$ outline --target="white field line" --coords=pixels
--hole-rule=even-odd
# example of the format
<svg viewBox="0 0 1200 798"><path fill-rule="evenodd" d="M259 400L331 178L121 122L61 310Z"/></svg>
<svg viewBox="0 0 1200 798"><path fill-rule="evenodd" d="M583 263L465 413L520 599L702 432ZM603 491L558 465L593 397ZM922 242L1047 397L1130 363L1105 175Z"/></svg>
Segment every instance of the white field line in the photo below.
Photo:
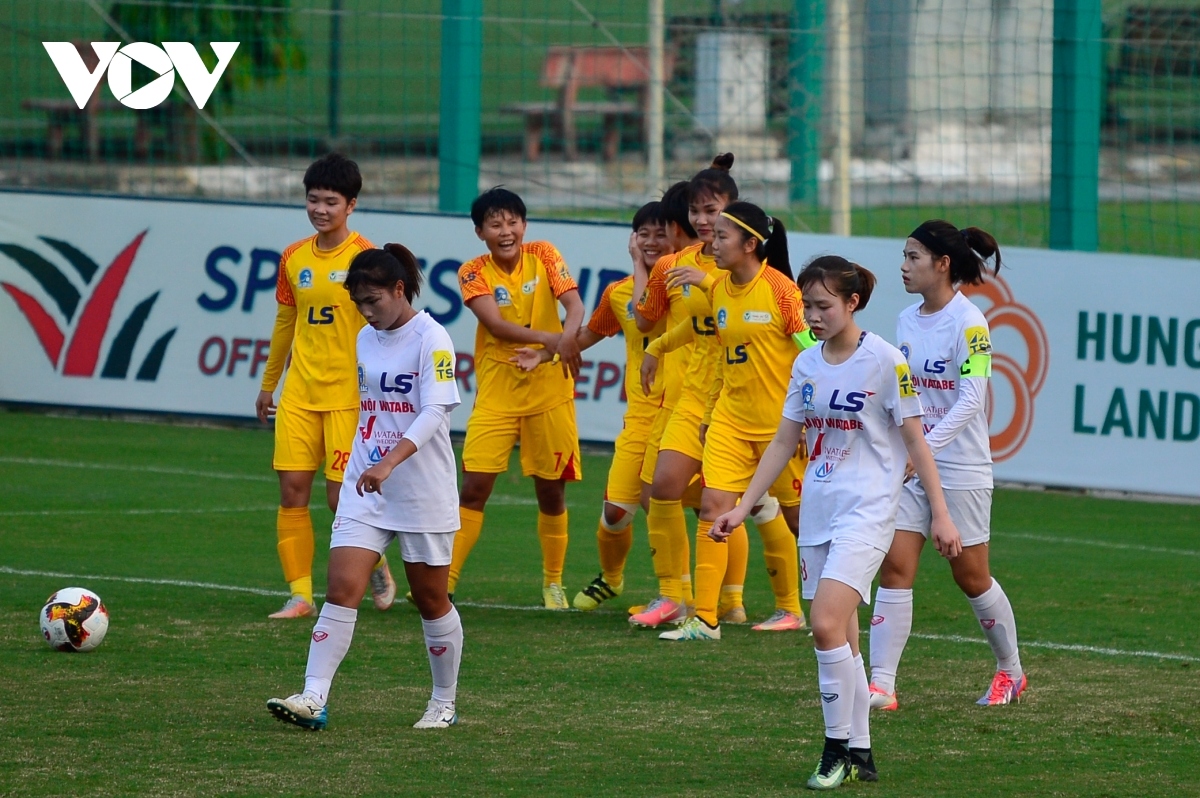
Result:
<svg viewBox="0 0 1200 798"><path fill-rule="evenodd" d="M1192 550L1119 543L1070 537L1062 537L1025 533L1002 533L997 536L1002 539L1011 538L1058 544L1083 545L1110 549L1136 551L1146 553L1167 554L1177 556L1200 556L1200 551Z"/></svg>
<svg viewBox="0 0 1200 798"><path fill-rule="evenodd" d="M72 574L56 572L19 569L0 565L0 574L18 576L50 577L79 582L87 580L157 585L242 593L265 596L286 597L290 594L286 591L183 580L160 579L114 576ZM1118 657L1131 657L1200 663L1200 656L1140 650L1131 650L1075 644L1022 640L1020 647ZM456 606L491 610L549 612L545 608L537 606L458 601ZM987 645L986 639L955 635L944 635L913 632L910 637L924 640L979 645ZM316 598L323 598L323 594L316 594Z"/></svg>
<svg viewBox="0 0 1200 798"><path fill-rule="evenodd" d="M155 466L136 466L116 464L82 462L51 459L11 457L0 457L0 464L9 464L108 471L118 471L239 481L266 482L277 483L277 476L260 474L243 474L203 471ZM536 506L536 498L529 497L500 494L491 496L488 503L497 506ZM325 481L319 474L314 482L319 483Z"/></svg>
<svg viewBox="0 0 1200 798"><path fill-rule="evenodd" d="M1087 653L1111 656L1123 656L1153 658L1166 660L1188 662L1200 662L1200 656L1166 653L1142 650L1127 650L1076 644L1068 644L1037 641L1019 640L1019 648L1035 648L1059 651ZM985 639L955 635L944 635L913 632L910 637L924 640L989 645Z"/></svg>
<svg viewBox="0 0 1200 798"><path fill-rule="evenodd" d="M0 511L0 517L76 516L107 515L158 515L207 514L273 512L278 509L276 505L254 507L220 508L155 508L133 509L79 509Z"/></svg>

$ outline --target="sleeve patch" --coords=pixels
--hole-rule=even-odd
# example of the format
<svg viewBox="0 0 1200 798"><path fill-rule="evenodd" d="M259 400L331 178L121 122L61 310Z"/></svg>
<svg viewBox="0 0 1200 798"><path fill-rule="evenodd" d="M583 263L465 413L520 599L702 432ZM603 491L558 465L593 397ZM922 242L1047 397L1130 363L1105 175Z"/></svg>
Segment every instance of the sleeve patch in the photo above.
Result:
<svg viewBox="0 0 1200 798"><path fill-rule="evenodd" d="M966 328L964 335L967 346L969 357L979 354L990 355L992 351L989 332L986 327L978 326Z"/></svg>
<svg viewBox="0 0 1200 798"><path fill-rule="evenodd" d="M903 363L894 367L895 369L900 398L915 398L917 395L913 382L912 376L907 363Z"/></svg>
<svg viewBox="0 0 1200 798"><path fill-rule="evenodd" d="M991 355L981 352L980 353L971 355L963 364L960 369L960 375L965 378L968 377L978 377L987 378L991 377L992 366L991 363Z"/></svg>
<svg viewBox="0 0 1200 798"><path fill-rule="evenodd" d="M432 356L435 378L437 382L452 382L454 379L454 370L455 360L454 353L446 350L434 350Z"/></svg>

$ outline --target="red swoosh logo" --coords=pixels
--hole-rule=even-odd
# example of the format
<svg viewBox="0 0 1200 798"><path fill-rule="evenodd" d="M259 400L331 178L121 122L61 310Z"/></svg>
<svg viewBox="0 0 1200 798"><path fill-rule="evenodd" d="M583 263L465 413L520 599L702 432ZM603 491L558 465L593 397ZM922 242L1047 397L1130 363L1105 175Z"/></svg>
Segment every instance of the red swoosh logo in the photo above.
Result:
<svg viewBox="0 0 1200 798"><path fill-rule="evenodd" d="M67 351L63 374L71 376L93 376L96 367L100 348L112 314L112 310L138 250L148 230L145 230L121 251L109 266L86 305Z"/></svg>
<svg viewBox="0 0 1200 798"><path fill-rule="evenodd" d="M0 283L3 288L14 300L33 329L52 364L56 366L64 343L64 335L54 320L33 297L8 283Z"/></svg>

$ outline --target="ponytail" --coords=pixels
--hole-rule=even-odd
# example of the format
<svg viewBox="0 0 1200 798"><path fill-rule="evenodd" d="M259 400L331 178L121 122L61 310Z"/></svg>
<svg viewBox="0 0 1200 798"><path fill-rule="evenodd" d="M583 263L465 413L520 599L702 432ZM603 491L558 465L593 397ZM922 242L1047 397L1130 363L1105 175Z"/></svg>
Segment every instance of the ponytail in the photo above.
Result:
<svg viewBox="0 0 1200 798"><path fill-rule="evenodd" d="M797 283L803 293L814 284L820 283L829 291L847 301L854 295L858 295L858 303L854 313L866 308L877 281L875 275L869 270L840 256L834 255L825 255L814 258L803 268L797 279Z"/></svg>
<svg viewBox="0 0 1200 798"><path fill-rule="evenodd" d="M360 252L352 261L343 285L350 292L361 286L367 286L392 290L398 282L403 284L406 299L411 303L414 298L419 295L422 276L417 259L407 247L396 243L388 243L381 249L371 249Z"/></svg>
<svg viewBox="0 0 1200 798"><path fill-rule="evenodd" d="M781 220L769 216L759 207L751 203L740 201L729 204L721 214L731 219L738 227L744 242L749 235L757 239L755 256L792 280L793 278L788 251L786 228Z"/></svg>
<svg viewBox="0 0 1200 798"><path fill-rule="evenodd" d="M730 153L723 153L714 158L709 168L702 170L694 176L688 185L689 202L704 196L723 196L730 202L736 201L739 197L737 184L729 173L734 161L734 155Z"/></svg>
<svg viewBox="0 0 1200 798"><path fill-rule="evenodd" d="M998 244L992 235L977 227L959 229L949 222L942 220L927 220L909 235L928 249L935 259L947 256L950 260L950 280L952 285L964 284L975 285L983 283L987 268L987 260L993 259L992 275L998 273L1002 262Z"/></svg>

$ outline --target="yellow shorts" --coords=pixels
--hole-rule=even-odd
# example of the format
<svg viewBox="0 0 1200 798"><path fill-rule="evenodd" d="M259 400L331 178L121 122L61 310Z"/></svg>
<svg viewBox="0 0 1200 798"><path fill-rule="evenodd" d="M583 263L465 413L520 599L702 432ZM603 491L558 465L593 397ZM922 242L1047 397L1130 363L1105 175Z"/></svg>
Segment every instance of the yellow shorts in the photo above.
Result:
<svg viewBox="0 0 1200 798"><path fill-rule="evenodd" d="M639 419L631 426L626 426L618 436L614 446L614 451L609 470L604 500L621 504L639 504L642 487L641 471L652 424Z"/></svg>
<svg viewBox="0 0 1200 798"><path fill-rule="evenodd" d="M703 473L706 488L739 494L743 493L749 485L760 460L770 441L744 441L738 433L727 426L718 424L711 427L707 431L703 457ZM782 473L768 491L784 506L796 506L801 502L802 482L806 461L798 456L789 460Z"/></svg>
<svg viewBox="0 0 1200 798"><path fill-rule="evenodd" d="M643 458L640 477L641 481L647 484L652 484L658 454L663 433L672 413L672 408L660 407L652 423Z"/></svg>
<svg viewBox="0 0 1200 798"><path fill-rule="evenodd" d="M468 420L462 458L464 472L502 473L507 471L512 448L520 441L520 458L523 474L550 480L564 479L570 481L582 480L581 463L574 402L568 401L547 411L527 416L512 416L496 414L476 405Z"/></svg>
<svg viewBox="0 0 1200 798"><path fill-rule="evenodd" d="M694 412L692 408L681 403L676 406L664 430L658 451L670 450L678 452L699 462L703 460L704 448L700 441L700 428L702 420L702 414Z"/></svg>
<svg viewBox="0 0 1200 798"><path fill-rule="evenodd" d="M274 453L272 466L277 471L315 472L324 459L325 465L324 473L327 480L341 482L350 454L359 416L358 408L322 411L305 409L281 402L276 412Z"/></svg>

